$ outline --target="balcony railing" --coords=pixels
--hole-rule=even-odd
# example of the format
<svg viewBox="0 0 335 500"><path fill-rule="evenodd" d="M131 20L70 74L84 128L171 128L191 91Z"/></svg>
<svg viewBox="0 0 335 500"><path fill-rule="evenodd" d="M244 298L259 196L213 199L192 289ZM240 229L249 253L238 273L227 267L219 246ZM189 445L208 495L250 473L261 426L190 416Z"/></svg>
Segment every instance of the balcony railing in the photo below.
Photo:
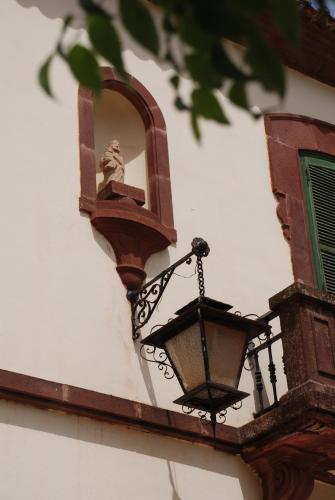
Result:
<svg viewBox="0 0 335 500"><path fill-rule="evenodd" d="M252 340L249 344L246 356L246 361L248 361L248 366L245 362L244 368L253 374L256 391L256 406L259 410L253 415L257 417L279 405L277 385L277 373L278 369L276 365L272 347L274 343L278 342L282 337L282 333L275 334L270 330ZM272 394L272 403L268 404L265 402L264 393L265 386L269 381ZM270 311L259 318L268 324L278 316L278 313ZM262 370L260 359L260 354L267 354L267 366L268 374L264 374L264 369ZM285 375L285 369L284 360L282 356L282 366L283 372Z"/></svg>

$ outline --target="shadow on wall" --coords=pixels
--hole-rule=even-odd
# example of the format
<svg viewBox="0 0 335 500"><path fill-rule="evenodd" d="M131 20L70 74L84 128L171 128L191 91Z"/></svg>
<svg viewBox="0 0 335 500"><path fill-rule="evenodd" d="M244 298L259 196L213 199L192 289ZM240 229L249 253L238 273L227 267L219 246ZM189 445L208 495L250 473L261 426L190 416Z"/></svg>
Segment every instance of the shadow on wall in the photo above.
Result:
<svg viewBox="0 0 335 500"><path fill-rule="evenodd" d="M129 100L124 97L118 92L106 89L102 93L101 97L95 102L95 116L94 120L95 126L95 143L97 162L98 163L106 147L113 138L119 140L122 155L126 165L145 152L145 130L143 122L139 114Z"/></svg>
<svg viewBox="0 0 335 500"><path fill-rule="evenodd" d="M72 453L74 449L83 459L84 453L90 465L90 474L94 474L100 469L99 460L99 448L93 447L85 447L79 452L78 446L84 442L114 449L116 454L110 454L105 450L101 450L101 456L103 460L108 459L109 464L106 470L109 474L113 470L117 473L118 468L126 466L129 479L135 470L144 466L141 462L141 456L145 455L156 459L167 460L168 468L165 479L170 482L172 487L172 495L171 500L185 500L178 491L175 466L182 464L199 470L193 472L200 475L200 470L221 474L224 487L224 476L239 479L244 500L259 500L257 480L239 458L224 453L204 446L200 446L178 440L147 433L132 430L124 426L114 425L52 411L42 410L12 402L0 401L0 422L7 425L65 437L69 439L66 444L61 440L61 451ZM42 456L38 448L39 444L43 441L43 436L27 434L25 442L28 447L30 438L36 443L34 454L39 462ZM124 450L135 453L129 460L123 455L118 454L117 450ZM73 462L76 473L80 478L80 469L82 460L77 463ZM160 481L164 478L148 477L151 482ZM14 456L16 450L10 450L9 456ZM182 474L179 481L187 481ZM15 439L10 439L9 443L15 443ZM74 447L72 440L78 442ZM45 460L51 459L52 453ZM53 439L54 446L58 445Z"/></svg>
<svg viewBox="0 0 335 500"><path fill-rule="evenodd" d="M134 343L134 348L136 352L141 372L150 401L153 406L158 407L158 402L156 397L151 375L149 368L149 363L142 358L140 352L142 345L139 341L148 335L153 327L158 325L155 316L158 310L155 310L147 325L144 327L145 333L143 337L141 332L140 338ZM170 266L171 264L168 251L166 250L154 255L150 258L146 267L146 271L149 277L146 281L151 279ZM161 299L164 300L164 293ZM165 322L169 321L167 317Z"/></svg>
<svg viewBox="0 0 335 500"><path fill-rule="evenodd" d="M78 29L83 28L83 23L81 19L82 10L78 8L78 0L15 0L18 4L25 8L31 8L36 7L41 13L41 14L50 19L63 19L66 15L70 14L74 15L75 19L74 24L71 28ZM118 30L124 48L129 50L135 54L139 58L144 61L152 60L152 55L136 43L133 40L124 30ZM107 3L105 0L105 7L112 12L115 10L116 2L115 0L107 0ZM170 66L163 63L162 67L166 69ZM158 15L158 11L154 11L154 15Z"/></svg>
<svg viewBox="0 0 335 500"><path fill-rule="evenodd" d="M51 19L62 19L66 14L71 13L77 15L80 13L80 9L78 7L78 2L75 0L56 0L58 1L50 0L16 0L18 4L25 8L30 8L35 7L45 16Z"/></svg>
<svg viewBox="0 0 335 500"><path fill-rule="evenodd" d="M111 259L113 264L111 266L111 270L112 268L113 270L116 265L116 257L113 249L111 245L104 236L100 233L91 225L90 225L93 237L96 242L100 247L103 251L107 257ZM81 212L80 215L87 218L89 224L89 216L83 212ZM116 273L115 275L115 279L120 277Z"/></svg>

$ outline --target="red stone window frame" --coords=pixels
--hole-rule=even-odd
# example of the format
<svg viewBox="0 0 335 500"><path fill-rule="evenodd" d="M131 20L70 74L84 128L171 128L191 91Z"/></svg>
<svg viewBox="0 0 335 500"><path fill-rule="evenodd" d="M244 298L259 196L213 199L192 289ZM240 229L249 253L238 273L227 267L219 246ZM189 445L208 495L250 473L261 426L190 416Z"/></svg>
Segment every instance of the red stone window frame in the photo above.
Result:
<svg viewBox="0 0 335 500"><path fill-rule="evenodd" d="M146 275L144 271L145 262L149 256L165 248L177 239L174 226L167 137L166 127L163 115L157 103L151 94L140 82L130 75L128 82L123 82L111 68L105 67L102 71L105 88L118 92L130 101L138 111L144 123L149 201L149 210L139 206L130 196L115 200L98 200L96 185L96 159L94 137L94 95L87 89L80 86L78 100L81 185L80 210L89 212L92 223L98 231L102 233L111 244L115 252L117 260L117 269L124 284L130 290L139 289Z"/></svg>
<svg viewBox="0 0 335 500"><path fill-rule="evenodd" d="M307 213L304 196L299 154L300 150L322 153L335 156L335 125L302 115L274 113L265 116L265 126L270 163L272 190L278 202L277 214L282 226L284 236L290 245L292 266L295 281L302 282L307 285L317 288L317 284L313 266L313 257L308 225Z"/></svg>

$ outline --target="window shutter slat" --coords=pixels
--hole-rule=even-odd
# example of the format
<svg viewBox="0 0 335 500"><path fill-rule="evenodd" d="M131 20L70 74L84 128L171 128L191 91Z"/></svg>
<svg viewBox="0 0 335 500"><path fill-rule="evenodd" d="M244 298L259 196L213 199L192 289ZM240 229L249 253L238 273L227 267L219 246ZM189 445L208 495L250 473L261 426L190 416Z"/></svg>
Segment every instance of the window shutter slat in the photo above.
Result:
<svg viewBox="0 0 335 500"><path fill-rule="evenodd" d="M319 155L317 156L312 153L303 153L301 156L303 171L305 194L313 251L315 271L318 279L318 285L327 291L335 294L335 158Z"/></svg>

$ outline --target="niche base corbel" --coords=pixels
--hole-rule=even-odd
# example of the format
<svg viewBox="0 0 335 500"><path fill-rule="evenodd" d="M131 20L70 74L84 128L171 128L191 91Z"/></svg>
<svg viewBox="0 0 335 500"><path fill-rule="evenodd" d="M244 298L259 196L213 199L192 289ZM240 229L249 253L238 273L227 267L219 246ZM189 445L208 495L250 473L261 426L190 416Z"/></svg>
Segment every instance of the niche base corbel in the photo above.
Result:
<svg viewBox="0 0 335 500"><path fill-rule="evenodd" d="M165 227L147 210L134 205L130 200L122 202L116 201L97 201L96 208L91 214L91 223L109 242L113 248L117 261L117 265L116 269L123 283L128 291L136 291L140 289L146 277L146 273L144 269L146 261L150 256L167 248L171 243L176 241L176 232L174 229Z"/></svg>

